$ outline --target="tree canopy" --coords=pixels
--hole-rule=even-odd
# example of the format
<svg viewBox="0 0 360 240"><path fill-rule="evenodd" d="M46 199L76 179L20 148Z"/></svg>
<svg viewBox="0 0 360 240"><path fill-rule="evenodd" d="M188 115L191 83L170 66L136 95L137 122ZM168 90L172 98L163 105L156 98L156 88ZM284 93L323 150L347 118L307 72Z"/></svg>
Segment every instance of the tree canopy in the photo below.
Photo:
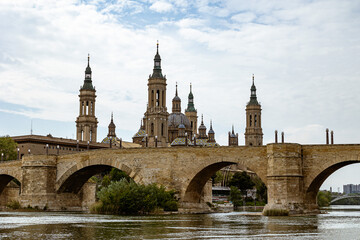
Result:
<svg viewBox="0 0 360 240"><path fill-rule="evenodd" d="M17 146L16 142L11 138L8 136L4 136L0 137L0 154L4 153L3 160L16 160L17 158L17 154L16 150Z"/></svg>
<svg viewBox="0 0 360 240"><path fill-rule="evenodd" d="M255 184L251 179L249 175L244 171L242 173L238 172L234 174L230 181L230 186L234 186L238 188L244 194L245 194L247 189L252 189L255 185Z"/></svg>

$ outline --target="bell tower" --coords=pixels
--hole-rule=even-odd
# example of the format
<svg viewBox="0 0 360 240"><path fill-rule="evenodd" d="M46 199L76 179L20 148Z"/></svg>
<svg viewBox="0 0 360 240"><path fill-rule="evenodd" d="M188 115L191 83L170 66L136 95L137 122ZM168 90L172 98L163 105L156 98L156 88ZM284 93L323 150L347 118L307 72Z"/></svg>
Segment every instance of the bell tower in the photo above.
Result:
<svg viewBox="0 0 360 240"><path fill-rule="evenodd" d="M246 108L246 120L245 141L245 145L248 146L259 146L263 145L263 134L261 126L261 106L259 102L257 100L256 92L256 88L254 82L254 76L253 74L252 80L251 93L250 100L247 105Z"/></svg>
<svg viewBox="0 0 360 240"><path fill-rule="evenodd" d="M88 64L85 71L85 77L83 86L80 87L80 95L79 93L80 102L79 115L76 120L77 135L77 140L82 141L96 142L97 136L97 126L98 122L95 116L95 107L96 91L92 84L92 71L89 65L89 60L90 58L88 54Z"/></svg>
<svg viewBox="0 0 360 240"><path fill-rule="evenodd" d="M153 73L149 75L148 84L148 103L147 110L145 113L146 120L145 122L146 126L145 127L146 133L149 138L149 146L155 146L155 141L157 141L157 146L161 146L163 147L167 146L168 132L168 126L167 122L169 114L167 111L166 102L166 76L163 76L161 66L161 59L159 53L159 43L157 43L157 49L156 54L154 60L154 64Z"/></svg>
<svg viewBox="0 0 360 240"><path fill-rule="evenodd" d="M192 91L192 86L190 83L190 92L188 96L188 105L186 111L185 109L185 114L186 116L189 120L191 125L192 131L193 134L197 135L197 120L198 116L197 115L197 111L194 106L194 97Z"/></svg>

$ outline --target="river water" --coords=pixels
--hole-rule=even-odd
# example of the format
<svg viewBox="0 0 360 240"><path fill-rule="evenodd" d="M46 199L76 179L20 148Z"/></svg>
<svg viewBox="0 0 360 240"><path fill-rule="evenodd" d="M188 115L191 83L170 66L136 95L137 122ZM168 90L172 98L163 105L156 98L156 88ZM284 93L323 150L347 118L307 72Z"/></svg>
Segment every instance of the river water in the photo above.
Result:
<svg viewBox="0 0 360 240"><path fill-rule="evenodd" d="M325 239L334 239L339 240L352 239L360 239L360 206L334 206L330 209L326 209L327 213L314 216L284 217L268 217L241 212L188 215L142 216L118 216L75 213L29 212L0 212L0 239L109 239L224 239Z"/></svg>

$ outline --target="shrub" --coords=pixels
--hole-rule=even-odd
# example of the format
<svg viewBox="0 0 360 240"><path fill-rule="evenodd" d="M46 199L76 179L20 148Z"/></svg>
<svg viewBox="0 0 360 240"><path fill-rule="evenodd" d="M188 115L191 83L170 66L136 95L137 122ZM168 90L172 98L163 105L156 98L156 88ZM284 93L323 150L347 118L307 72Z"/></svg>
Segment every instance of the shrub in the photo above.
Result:
<svg viewBox="0 0 360 240"><path fill-rule="evenodd" d="M101 213L124 214L136 214L153 212L157 208L161 208L167 211L173 211L177 210L177 203L175 199L175 191L167 191L163 186L159 187L155 184L147 185L139 185L132 181L127 181L126 178L122 178L119 182L112 182L106 187L104 187L96 194L101 203L94 204L91 212Z"/></svg>
<svg viewBox="0 0 360 240"><path fill-rule="evenodd" d="M7 207L13 209L19 209L21 206L19 202L20 201L15 200L11 200L11 201L7 203Z"/></svg>

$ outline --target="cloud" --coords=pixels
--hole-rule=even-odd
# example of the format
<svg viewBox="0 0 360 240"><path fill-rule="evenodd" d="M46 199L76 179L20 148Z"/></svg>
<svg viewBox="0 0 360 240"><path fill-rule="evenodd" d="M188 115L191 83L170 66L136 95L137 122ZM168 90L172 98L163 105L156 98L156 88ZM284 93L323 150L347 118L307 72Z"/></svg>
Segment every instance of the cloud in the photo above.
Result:
<svg viewBox="0 0 360 240"><path fill-rule="evenodd" d="M157 1L153 3L150 7L151 10L155 11L160 13L169 12L173 10L173 5L171 3L163 1Z"/></svg>
<svg viewBox="0 0 360 240"><path fill-rule="evenodd" d="M240 23L245 23L252 22L256 17L257 16L253 13L249 12L244 12L246 13L240 13L232 16L231 18L232 20L237 22Z"/></svg>

